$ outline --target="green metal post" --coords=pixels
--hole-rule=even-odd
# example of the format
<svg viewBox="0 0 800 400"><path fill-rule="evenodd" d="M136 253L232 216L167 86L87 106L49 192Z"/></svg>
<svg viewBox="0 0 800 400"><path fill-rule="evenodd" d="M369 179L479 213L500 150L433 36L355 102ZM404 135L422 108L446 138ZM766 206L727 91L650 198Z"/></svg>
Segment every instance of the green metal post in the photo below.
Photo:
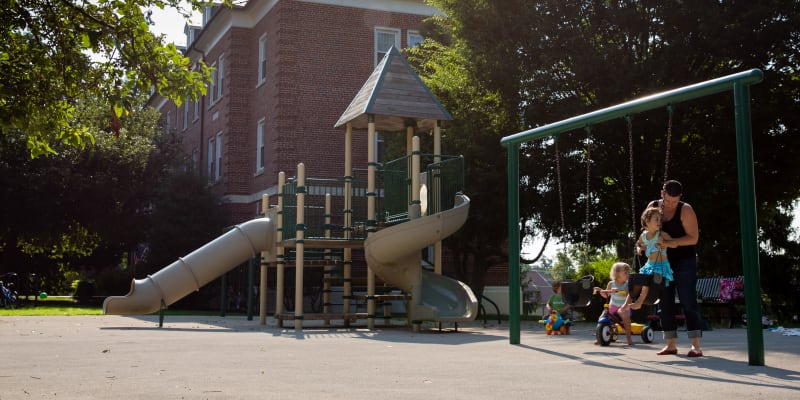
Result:
<svg viewBox="0 0 800 400"><path fill-rule="evenodd" d="M759 252L757 237L756 206L755 201L754 166L752 147L752 138L750 114L750 102L749 87L738 82L734 84L734 98L739 191L742 257L745 287L746 311L748 319L747 329L749 365L763 366L765 362L764 357L763 331L761 324L762 315L761 310Z"/></svg>
<svg viewBox="0 0 800 400"><path fill-rule="evenodd" d="M247 289L247 320L253 320L253 291L252 289L254 285L254 273L256 258L253 258L248 261L247 278L248 285L246 291Z"/></svg>
<svg viewBox="0 0 800 400"><path fill-rule="evenodd" d="M510 344L520 344L520 293L519 258L520 252L519 227L519 145L516 144L508 146L508 228L509 286L509 304Z"/></svg>

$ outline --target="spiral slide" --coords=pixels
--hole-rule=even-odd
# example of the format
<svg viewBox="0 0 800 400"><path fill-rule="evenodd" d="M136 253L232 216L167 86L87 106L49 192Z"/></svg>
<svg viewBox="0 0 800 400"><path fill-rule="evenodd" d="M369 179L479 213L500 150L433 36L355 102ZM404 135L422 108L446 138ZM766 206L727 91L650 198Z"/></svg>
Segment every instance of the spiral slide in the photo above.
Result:
<svg viewBox="0 0 800 400"><path fill-rule="evenodd" d="M462 195L457 195L455 207L449 210L382 229L367 238L364 244L366 258L369 266L382 280L412 294L412 303L410 309L411 319L419 321L463 322L476 319L478 309L477 299L469 287L460 281L422 270L421 263L421 250L455 233L466 221L469 209L469 197Z"/></svg>
<svg viewBox="0 0 800 400"><path fill-rule="evenodd" d="M104 314L128 315L149 314L160 310L162 305L168 306L205 285L231 269L265 251L274 254L276 228L269 218L258 218L238 225L224 234L152 275L148 275L145 279L133 280L130 292L124 296L113 296L106 298L103 304Z"/></svg>

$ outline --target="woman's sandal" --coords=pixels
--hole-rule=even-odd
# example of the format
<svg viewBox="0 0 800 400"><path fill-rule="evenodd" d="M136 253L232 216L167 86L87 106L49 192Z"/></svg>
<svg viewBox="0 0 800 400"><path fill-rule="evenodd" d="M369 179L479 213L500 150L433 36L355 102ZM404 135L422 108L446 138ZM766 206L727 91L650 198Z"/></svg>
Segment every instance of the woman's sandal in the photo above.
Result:
<svg viewBox="0 0 800 400"><path fill-rule="evenodd" d="M678 353L677 349L667 349L665 348L655 354L660 355L674 355Z"/></svg>
<svg viewBox="0 0 800 400"><path fill-rule="evenodd" d="M687 355L689 357L701 357L703 356L703 352L702 351L690 350Z"/></svg>

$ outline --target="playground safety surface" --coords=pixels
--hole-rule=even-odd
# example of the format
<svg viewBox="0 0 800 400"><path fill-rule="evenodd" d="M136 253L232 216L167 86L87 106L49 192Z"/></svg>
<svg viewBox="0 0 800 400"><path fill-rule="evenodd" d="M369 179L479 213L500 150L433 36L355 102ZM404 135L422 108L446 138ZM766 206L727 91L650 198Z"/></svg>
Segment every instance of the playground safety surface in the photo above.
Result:
<svg viewBox="0 0 800 400"><path fill-rule="evenodd" d="M656 356L664 343L657 331L655 343L645 344L637 337L633 347L615 343L607 347L593 345L594 323L577 323L568 336L547 336L541 323L522 321L521 345L509 345L509 323L483 325L482 321L459 325L458 333L448 326L441 332L430 324L418 333L407 327L380 327L372 331L362 327L307 327L301 331L276 327L270 318L265 326L244 317L168 316L160 329L157 316L0 317L0 339L3 363L0 367L0 399L296 399L482 399L593 398L696 399L799 399L800 391L800 338L764 330L764 366L749 366L746 328L721 329L705 332L703 342L704 357L686 358L689 347L685 332L679 332L678 356Z"/></svg>

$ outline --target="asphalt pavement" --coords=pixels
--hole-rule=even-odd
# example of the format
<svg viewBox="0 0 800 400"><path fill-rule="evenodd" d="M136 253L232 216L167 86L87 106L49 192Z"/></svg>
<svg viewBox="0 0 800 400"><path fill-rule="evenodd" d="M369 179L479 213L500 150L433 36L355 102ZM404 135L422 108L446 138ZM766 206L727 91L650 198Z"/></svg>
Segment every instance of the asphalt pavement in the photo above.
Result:
<svg viewBox="0 0 800 400"><path fill-rule="evenodd" d="M745 328L717 329L703 333L704 357L687 358L689 347L685 332L679 332L679 355L657 356L664 343L658 331L654 343L646 344L638 337L632 347L614 343L607 347L594 345L594 323L576 323L570 335L547 336L541 323L523 320L520 344L509 344L509 323L484 325L482 321L459 325L458 332L451 325L440 331L430 323L417 332L406 326L390 326L369 330L363 327L321 327L308 320L303 331L276 327L270 318L265 326L242 317L167 316L162 327L158 327L158 316L0 317L0 399L265 399L515 399L612 397L658 399L800 399L800 337L764 330L764 366L749 366L747 332Z"/></svg>

